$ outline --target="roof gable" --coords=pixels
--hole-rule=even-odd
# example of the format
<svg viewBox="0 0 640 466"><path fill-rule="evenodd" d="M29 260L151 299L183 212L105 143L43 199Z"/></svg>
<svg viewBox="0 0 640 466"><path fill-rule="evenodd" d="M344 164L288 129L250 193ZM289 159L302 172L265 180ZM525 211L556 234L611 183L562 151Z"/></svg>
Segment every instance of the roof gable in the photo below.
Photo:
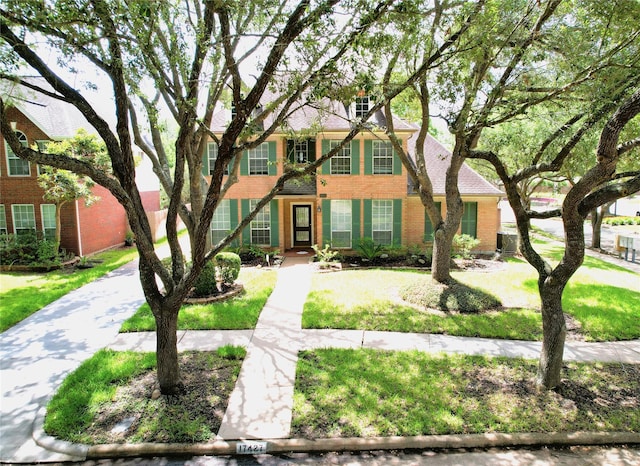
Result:
<svg viewBox="0 0 640 466"><path fill-rule="evenodd" d="M433 188L433 194L438 195L445 195L445 175L450 163L451 152L437 140L428 133L424 143L424 156L428 174L431 180ZM465 163L461 167L459 174L458 188L461 195L494 196L500 196L504 193L498 189ZM414 133L408 141L408 147L411 159L415 161L416 155L416 147L417 133Z"/></svg>

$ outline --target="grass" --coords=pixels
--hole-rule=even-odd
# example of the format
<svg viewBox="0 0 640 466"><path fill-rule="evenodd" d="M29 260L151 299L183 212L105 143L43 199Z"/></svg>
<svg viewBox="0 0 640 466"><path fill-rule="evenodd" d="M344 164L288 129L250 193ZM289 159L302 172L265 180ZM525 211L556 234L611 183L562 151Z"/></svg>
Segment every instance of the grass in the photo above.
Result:
<svg viewBox="0 0 640 466"><path fill-rule="evenodd" d="M507 261L503 270L491 272L452 272L453 278L460 283L500 298L505 308L501 311L445 313L413 306L399 298L400 289L408 284L419 282L422 287L432 287L429 274L424 272L388 270L360 270L314 275L302 318L303 328L328 328L449 334L459 336L530 340L542 340L542 327L536 272L529 264L513 257ZM640 337L640 283L636 274L618 266L587 256L584 264L571 279L563 295L563 309L578 321L586 341L628 340ZM543 252L551 261L560 259L561 249L541 244Z"/></svg>
<svg viewBox="0 0 640 466"><path fill-rule="evenodd" d="M151 395L155 380L155 353L118 352L102 350L86 361L64 380L63 384L48 404L44 427L47 433L61 439L84 444L158 442L191 442L206 441L213 438L218 428L246 352L243 348L226 346L215 352L181 353L181 366L190 366L190 371L183 371L189 391L178 397L162 397L155 399ZM124 422L131 427L117 430Z"/></svg>
<svg viewBox="0 0 640 466"><path fill-rule="evenodd" d="M312 279L312 287L305 304L302 320L303 328L329 328L428 333L440 333L461 336L478 336L492 338L538 340L542 338L540 314L536 310L516 307L507 310L476 313L442 313L418 308L403 301L398 296L399 290L408 283L422 282L422 286L430 286L430 275L423 272L380 270L361 270L327 274L315 274ZM509 274L506 270L491 275L491 283L496 285L497 290L484 290L496 296L501 296L500 291L504 290L508 301L518 304L528 304L536 301L531 290L524 286L506 290L504 284ZM475 287L474 281L469 279L472 272L454 274L457 280ZM486 283L488 274L482 273L477 279Z"/></svg>
<svg viewBox="0 0 640 466"><path fill-rule="evenodd" d="M57 299L82 286L129 262L137 257L137 250L133 248L111 250L93 256L91 260L100 261L93 268L83 269L70 268L57 270L46 273L6 272L0 273L0 300L2 304L2 311L0 315L0 332L5 331Z"/></svg>
<svg viewBox="0 0 640 466"><path fill-rule="evenodd" d="M192 304L184 305L180 311L178 322L178 328L182 330L209 330L250 329L255 327L260 313L267 299L275 286L277 275L276 271L257 268L242 268L238 281L244 284L244 293L232 299L220 302L200 305ZM155 321L149 306L146 302L138 309L134 315L123 323L120 332L126 332L151 331L155 330Z"/></svg>
<svg viewBox="0 0 640 466"><path fill-rule="evenodd" d="M640 432L640 410L636 409L640 390L640 365L568 364L567 377L558 391L538 391L534 384L537 361L457 355L429 355L415 351L391 352L362 349L358 350L326 349L302 353L298 362L291 436L311 438L340 437L404 436L496 432L628 431Z"/></svg>

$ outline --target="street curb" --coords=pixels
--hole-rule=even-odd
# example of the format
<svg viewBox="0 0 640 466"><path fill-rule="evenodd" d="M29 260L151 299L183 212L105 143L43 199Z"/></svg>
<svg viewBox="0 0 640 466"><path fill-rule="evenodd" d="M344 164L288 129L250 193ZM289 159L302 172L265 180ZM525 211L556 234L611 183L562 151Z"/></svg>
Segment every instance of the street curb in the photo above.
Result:
<svg viewBox="0 0 640 466"><path fill-rule="evenodd" d="M248 442L261 441L267 444L266 453L346 451L425 449L452 449L533 446L613 445L618 444L640 444L640 433L632 432L562 432L558 433L518 433L512 434L498 433L447 435L429 435L405 437L333 438L311 439L284 439L248 440ZM68 455L84 460L89 459L187 455L233 455L237 453L237 445L244 442L241 440L216 440L212 442L191 444L169 443L115 444L91 445L77 444L56 439L45 434L42 428L44 419L45 408L41 408L34 423L33 438L38 445L48 450Z"/></svg>

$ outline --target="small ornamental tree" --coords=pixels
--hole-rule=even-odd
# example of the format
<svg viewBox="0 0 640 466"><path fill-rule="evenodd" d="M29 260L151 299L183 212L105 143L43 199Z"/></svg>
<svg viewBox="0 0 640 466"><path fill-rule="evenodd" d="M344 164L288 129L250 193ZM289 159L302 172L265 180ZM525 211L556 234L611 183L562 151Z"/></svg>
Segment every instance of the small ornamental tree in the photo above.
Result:
<svg viewBox="0 0 640 466"><path fill-rule="evenodd" d="M52 202L55 206L55 218L56 222L55 243L59 247L61 234L61 208L66 203L82 199L88 207L100 199L92 193L92 189L95 185L94 181L87 177L79 175L68 170L42 165L38 177L38 184L44 190L43 199ZM48 153L65 155L82 160L88 161L104 167L108 166L108 160L105 146L96 136L88 134L84 129L80 129L73 138L58 142L49 142L44 149Z"/></svg>

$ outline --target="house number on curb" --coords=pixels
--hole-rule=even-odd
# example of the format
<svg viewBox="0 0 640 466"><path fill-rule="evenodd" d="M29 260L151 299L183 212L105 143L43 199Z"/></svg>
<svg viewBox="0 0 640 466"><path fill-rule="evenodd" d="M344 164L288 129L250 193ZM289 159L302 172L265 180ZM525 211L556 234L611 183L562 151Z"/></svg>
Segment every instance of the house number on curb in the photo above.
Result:
<svg viewBox="0 0 640 466"><path fill-rule="evenodd" d="M251 455L256 454L267 453L267 442L259 441L251 441L249 442L238 442L236 445L236 454L249 454Z"/></svg>

